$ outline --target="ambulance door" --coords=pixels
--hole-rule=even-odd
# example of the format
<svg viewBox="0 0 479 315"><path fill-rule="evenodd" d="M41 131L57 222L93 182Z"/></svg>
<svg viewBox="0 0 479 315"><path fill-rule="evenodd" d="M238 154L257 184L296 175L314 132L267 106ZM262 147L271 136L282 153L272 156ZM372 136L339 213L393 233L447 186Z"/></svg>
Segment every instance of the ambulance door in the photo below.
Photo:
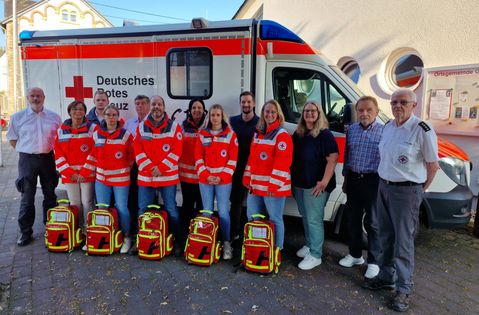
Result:
<svg viewBox="0 0 479 315"><path fill-rule="evenodd" d="M316 101L320 104L327 117L330 127L338 144L340 155L335 171L337 187L331 194L325 208L325 221L333 221L339 207L346 202L346 198L341 189L343 181L342 171L344 154L345 126L350 120L351 103L354 98L347 90L343 89L336 77L320 66L300 63L286 62L269 62L267 66L266 99L275 98L280 104L286 120L285 125L291 135L295 130L303 109L308 100ZM297 206L293 199L289 198L285 212L286 214L297 215Z"/></svg>
<svg viewBox="0 0 479 315"><path fill-rule="evenodd" d="M39 87L43 89L46 97L45 100L45 106L49 109L60 114L64 106L61 95L61 75L59 71L60 64L60 60L58 57L58 43L43 43L41 44L34 44L22 45L23 76L25 91L31 87Z"/></svg>

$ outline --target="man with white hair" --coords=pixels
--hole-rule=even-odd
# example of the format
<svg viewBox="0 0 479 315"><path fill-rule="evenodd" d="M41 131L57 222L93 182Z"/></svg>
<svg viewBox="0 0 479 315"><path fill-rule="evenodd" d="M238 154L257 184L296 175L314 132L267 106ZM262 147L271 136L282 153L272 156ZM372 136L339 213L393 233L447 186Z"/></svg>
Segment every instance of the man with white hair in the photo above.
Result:
<svg viewBox="0 0 479 315"><path fill-rule="evenodd" d="M380 160L378 172L380 178L377 202L377 215L379 230L379 240L381 251L378 261L380 269L378 276L364 283L364 287L371 290L388 289L395 289L396 293L391 305L392 310L403 312L409 309L409 296L412 292L413 286L412 278L414 267L414 234L418 225L420 205L423 197L423 193L430 185L439 167L438 162L438 148L436 134L432 128L413 114L413 109L417 106L416 95L412 90L402 88L394 92L390 102L394 119L385 125L379 146Z"/></svg>
<svg viewBox="0 0 479 315"><path fill-rule="evenodd" d="M40 177L40 183L44 197L43 206L43 221L46 222L47 209L56 206L56 198L55 191L58 181L53 151L55 135L61 123L61 117L54 112L44 108L45 95L42 89L37 87L31 87L27 92L28 107L23 110L12 115L7 135L10 144L19 154L18 170L19 176L15 183L17 189L21 194L20 209L18 219L21 235L17 242L17 246L24 246L32 241L33 227L35 216L35 207L34 203L37 185L37 178Z"/></svg>

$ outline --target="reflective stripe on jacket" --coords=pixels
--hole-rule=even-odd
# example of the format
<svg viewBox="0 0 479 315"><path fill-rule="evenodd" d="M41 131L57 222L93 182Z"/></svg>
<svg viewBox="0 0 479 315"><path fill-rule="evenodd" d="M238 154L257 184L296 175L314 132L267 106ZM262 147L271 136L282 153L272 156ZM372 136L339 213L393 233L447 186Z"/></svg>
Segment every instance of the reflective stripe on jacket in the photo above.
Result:
<svg viewBox="0 0 479 315"><path fill-rule="evenodd" d="M293 146L291 136L280 125L278 120L266 128L266 132L255 131L248 161L243 178L243 183L253 194L261 196L272 196L276 197L287 196L291 195L291 187L290 168L292 161Z"/></svg>
<svg viewBox="0 0 479 315"><path fill-rule="evenodd" d="M182 153L183 135L180 126L165 115L159 127L155 127L150 116L139 124L134 142L136 160L138 167L138 185L142 186L157 187L163 187L179 184L178 162ZM162 174L157 177L152 177L152 169L156 166Z"/></svg>
<svg viewBox="0 0 479 315"><path fill-rule="evenodd" d="M85 166L80 173L84 176L96 171L96 180L108 186L128 186L130 183L130 170L134 157L132 141L132 136L128 130L122 128L124 123L121 119L116 131L109 133L106 129L105 121L93 132L94 147L87 159Z"/></svg>
<svg viewBox="0 0 479 315"><path fill-rule="evenodd" d="M211 134L211 130L205 129L200 130L199 135L199 139L196 144L195 156L197 173L199 177L199 181L204 184L208 184L207 178L210 176L219 176L221 180L219 184L228 184L232 182L232 176L236 167L238 151L238 143L235 132L230 127L226 127L222 132L216 135Z"/></svg>
<svg viewBox="0 0 479 315"><path fill-rule="evenodd" d="M184 120L183 125L183 150L179 162L179 175L180 181L189 183L194 184L199 184L199 179L196 171L195 162L196 162L195 155L195 149L199 136L199 129L193 122Z"/></svg>
<svg viewBox="0 0 479 315"><path fill-rule="evenodd" d="M57 131L54 146L55 161L57 170L60 174L63 183L76 183L71 180L71 176L76 173L80 173L94 145L92 135L95 125L86 120L82 124L79 128L75 129L72 128L72 119L67 119ZM85 177L85 182L93 182L95 179L95 174L91 173L89 177Z"/></svg>

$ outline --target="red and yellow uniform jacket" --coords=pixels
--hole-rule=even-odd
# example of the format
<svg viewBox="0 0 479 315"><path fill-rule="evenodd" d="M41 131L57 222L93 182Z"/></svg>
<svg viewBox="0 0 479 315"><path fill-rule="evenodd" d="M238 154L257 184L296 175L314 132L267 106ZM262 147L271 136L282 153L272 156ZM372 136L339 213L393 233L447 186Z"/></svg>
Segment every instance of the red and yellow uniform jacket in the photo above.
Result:
<svg viewBox="0 0 479 315"><path fill-rule="evenodd" d="M129 131L122 128L125 123L121 120L116 131L109 133L106 129L106 122L104 121L96 129L93 134L94 145L93 149L87 159L83 169L80 171L80 175L87 176L96 170L96 180L108 186L128 186L130 183L130 169L134 159L133 147L132 144L133 138Z"/></svg>
<svg viewBox="0 0 479 315"><path fill-rule="evenodd" d="M95 125L86 120L82 124L79 128L75 129L72 128L72 120L67 118L57 131L57 135L54 146L55 161L57 170L60 174L63 183L74 183L70 178L74 173L79 173L84 166L85 162L93 147L94 143L92 136ZM95 175L93 172L91 175L85 178L85 182L93 182L95 179Z"/></svg>
<svg viewBox="0 0 479 315"><path fill-rule="evenodd" d="M180 181L189 183L194 184L199 184L199 179L196 170L195 165L196 161L195 156L195 152L196 144L198 140L199 136L199 129L200 127L190 120L185 120L183 123L183 133L184 137L182 154L179 161L179 175Z"/></svg>
<svg viewBox="0 0 479 315"><path fill-rule="evenodd" d="M208 184L207 179L210 176L219 176L221 180L219 184L228 184L232 182L232 176L236 167L238 151L238 143L236 135L228 125L223 131L215 135L211 133L211 130L205 129L201 129L199 133L199 139L196 144L195 156L196 162L196 168L200 183Z"/></svg>
<svg viewBox="0 0 479 315"><path fill-rule="evenodd" d="M138 185L142 186L157 187L164 187L179 184L178 162L182 153L183 135L180 126L165 114L163 119L159 126L155 127L150 116L139 124L134 142L134 147L138 169ZM152 177L152 170L156 165L161 173L158 177Z"/></svg>
<svg viewBox="0 0 479 315"><path fill-rule="evenodd" d="M291 192L290 167L292 162L293 146L291 138L287 131L281 127L278 120L266 128L265 132L258 130L255 131L248 161L243 178L243 183L253 194L261 196L272 196L276 197L289 196Z"/></svg>

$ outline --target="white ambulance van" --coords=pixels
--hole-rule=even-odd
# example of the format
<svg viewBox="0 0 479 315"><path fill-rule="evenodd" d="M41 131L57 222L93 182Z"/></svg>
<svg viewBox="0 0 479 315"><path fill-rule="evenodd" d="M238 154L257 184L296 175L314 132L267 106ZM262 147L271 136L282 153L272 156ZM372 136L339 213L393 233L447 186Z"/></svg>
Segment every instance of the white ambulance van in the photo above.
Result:
<svg viewBox="0 0 479 315"><path fill-rule="evenodd" d="M346 199L340 188L343 180L341 174L344 149L344 129L355 117L351 106L362 94L353 82L319 52L312 48L294 33L276 22L265 20L234 20L219 22L212 22L195 18L191 23L153 26L137 26L110 28L40 31L23 31L20 35L25 87L39 86L45 90L47 107L67 117L66 106L75 99L84 101L90 109L93 105L92 98L95 91L100 88L107 92L111 102L118 106L125 120L134 115L134 97L139 94L164 96L170 116L177 108L186 109L190 98L203 98L208 106L217 103L222 104L230 115L239 115L239 94L246 89L255 93L258 114L264 101L274 98L279 101L285 114L288 130L292 133L307 99L319 101L322 105L341 151L336 173L338 186L331 194L325 212L325 221L338 222ZM469 221L473 194L469 188L470 176L470 163L466 154L456 146L443 140L439 140L441 170L425 196L422 206L423 219L431 227L444 227L464 224ZM298 215L296 204L290 197L284 213L291 215ZM381 113L379 119L384 122L389 119Z"/></svg>

